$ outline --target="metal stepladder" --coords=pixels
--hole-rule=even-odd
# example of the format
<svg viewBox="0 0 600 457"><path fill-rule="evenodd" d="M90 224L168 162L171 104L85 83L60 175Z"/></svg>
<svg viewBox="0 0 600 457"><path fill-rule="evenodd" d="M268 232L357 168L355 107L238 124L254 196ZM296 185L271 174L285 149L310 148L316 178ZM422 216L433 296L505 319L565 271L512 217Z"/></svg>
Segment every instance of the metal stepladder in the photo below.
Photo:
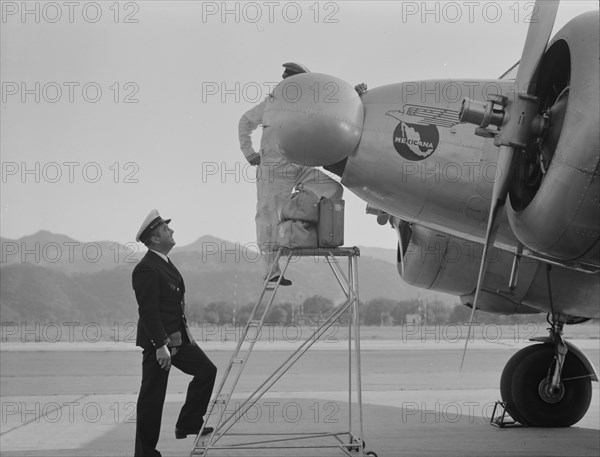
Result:
<svg viewBox="0 0 600 457"><path fill-rule="evenodd" d="M377 456L372 452L364 453L362 397L360 350L360 332L358 310L359 301L357 259L361 252L355 247L341 248L300 249L282 248L277 252L275 263L284 258L284 264L278 282L265 282L259 299L254 307L242 332L230 360L208 409L207 420L196 438L190 456L227 455L219 452L224 450L281 449L338 449L344 455L362 457L366 455ZM288 433L229 433L231 429L257 401L261 399L267 392L333 324L337 322L346 312L348 317L348 429L340 432ZM233 394L258 338L246 340L251 329L258 335L271 308L281 281L293 257L324 256L347 300L334 309L325 320L321 322L308 338L304 339L291 355L269 375L263 383L232 409L228 410ZM353 424L352 392L354 374L355 380L355 394L358 413L358 423ZM347 257L347 276L339 264L338 257ZM203 437L202 431L209 424L215 431ZM294 441L308 444L285 444ZM242 441L228 442L234 438ZM323 444L324 440L333 444Z"/></svg>

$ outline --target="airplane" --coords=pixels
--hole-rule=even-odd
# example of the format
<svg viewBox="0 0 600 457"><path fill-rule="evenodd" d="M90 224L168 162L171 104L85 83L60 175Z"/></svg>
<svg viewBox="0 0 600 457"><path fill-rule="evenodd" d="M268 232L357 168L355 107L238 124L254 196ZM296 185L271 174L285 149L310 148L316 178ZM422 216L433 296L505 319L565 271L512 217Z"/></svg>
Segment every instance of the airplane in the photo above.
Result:
<svg viewBox="0 0 600 457"><path fill-rule="evenodd" d="M500 78L485 80L434 80L397 83L362 91L339 78L319 73L304 73L285 79L274 90L262 120L272 131L273 143L290 162L323 168L340 177L342 185L367 202L367 212L376 214L379 224L390 224L398 235L397 268L404 281L418 287L460 296L462 302L474 310L507 314L547 313L550 334L514 354L503 369L499 388L509 416L523 425L543 427L568 427L579 421L588 409L592 394L591 381L599 381L595 367L583 352L563 337L564 326L600 318L600 244L599 179L600 145L599 44L598 11L585 13L569 21L550 41L559 1L536 1L537 20L530 23L520 62Z"/></svg>

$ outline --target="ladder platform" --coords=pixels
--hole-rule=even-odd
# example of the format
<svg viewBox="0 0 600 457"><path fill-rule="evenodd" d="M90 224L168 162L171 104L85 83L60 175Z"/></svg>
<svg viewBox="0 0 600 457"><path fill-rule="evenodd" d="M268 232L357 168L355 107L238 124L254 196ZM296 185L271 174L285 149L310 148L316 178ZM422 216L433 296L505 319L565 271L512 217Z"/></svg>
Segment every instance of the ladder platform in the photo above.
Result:
<svg viewBox="0 0 600 457"><path fill-rule="evenodd" d="M296 248L282 247L280 248L282 256L288 256L291 254L293 256L327 256L332 255L336 257L345 257L360 256L360 248L353 246L355 247L320 248Z"/></svg>

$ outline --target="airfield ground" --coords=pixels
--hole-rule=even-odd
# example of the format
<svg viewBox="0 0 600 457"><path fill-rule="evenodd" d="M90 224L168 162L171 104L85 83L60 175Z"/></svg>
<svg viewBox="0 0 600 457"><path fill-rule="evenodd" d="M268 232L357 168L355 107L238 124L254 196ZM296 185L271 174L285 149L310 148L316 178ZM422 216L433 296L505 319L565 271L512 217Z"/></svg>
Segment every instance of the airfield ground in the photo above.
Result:
<svg viewBox="0 0 600 457"><path fill-rule="evenodd" d="M494 401L500 398L498 385L503 366L517 349L526 345L529 335L515 329L503 329L503 338L481 334L470 346L463 372L458 371L464 341L441 332L408 336L406 328L399 338L397 330L365 328L362 333L362 375L366 450L376 452L379 457L410 456L598 456L600 451L600 404L598 384L594 382L592 403L585 417L575 426L565 429L545 429L527 428L499 429L488 424ZM135 403L141 375L141 354L131 343L109 341L87 342L27 343L12 341L3 344L0 352L2 416L0 442L0 455L9 457L76 456L133 456L133 439L135 427ZM317 343L231 431L249 434L348 431L347 348L341 331L328 340ZM286 358L296 339L289 333L286 338L275 338L258 343L239 385L240 400ZM164 457L188 456L193 439L175 440L172 430L190 378L175 369L171 372L159 447ZM344 456L338 449L308 449L262 450L211 451L208 456ZM235 341L219 337L205 338L201 345L222 372L227 364ZM574 331L575 341L598 367L600 352L597 324ZM300 445L333 445L332 439L321 439Z"/></svg>

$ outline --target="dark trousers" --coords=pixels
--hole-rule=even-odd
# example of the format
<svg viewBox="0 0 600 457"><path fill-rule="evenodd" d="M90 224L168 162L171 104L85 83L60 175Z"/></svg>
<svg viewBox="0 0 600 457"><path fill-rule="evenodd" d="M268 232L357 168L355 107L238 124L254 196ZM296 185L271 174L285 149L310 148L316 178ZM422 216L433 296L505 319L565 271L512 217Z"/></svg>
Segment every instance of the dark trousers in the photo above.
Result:
<svg viewBox="0 0 600 457"><path fill-rule="evenodd" d="M135 457L160 457L160 453L156 449L160 432L162 413L166 393L169 372L161 368L156 359L156 351L152 349L144 349L142 367L142 381L137 403L137 418L135 452ZM192 380L189 384L185 401L176 424L177 428L191 432L199 430L203 423L203 417L206 413L216 376L216 367L194 341L181 346L178 351L171 359L171 364L184 372L193 376Z"/></svg>

